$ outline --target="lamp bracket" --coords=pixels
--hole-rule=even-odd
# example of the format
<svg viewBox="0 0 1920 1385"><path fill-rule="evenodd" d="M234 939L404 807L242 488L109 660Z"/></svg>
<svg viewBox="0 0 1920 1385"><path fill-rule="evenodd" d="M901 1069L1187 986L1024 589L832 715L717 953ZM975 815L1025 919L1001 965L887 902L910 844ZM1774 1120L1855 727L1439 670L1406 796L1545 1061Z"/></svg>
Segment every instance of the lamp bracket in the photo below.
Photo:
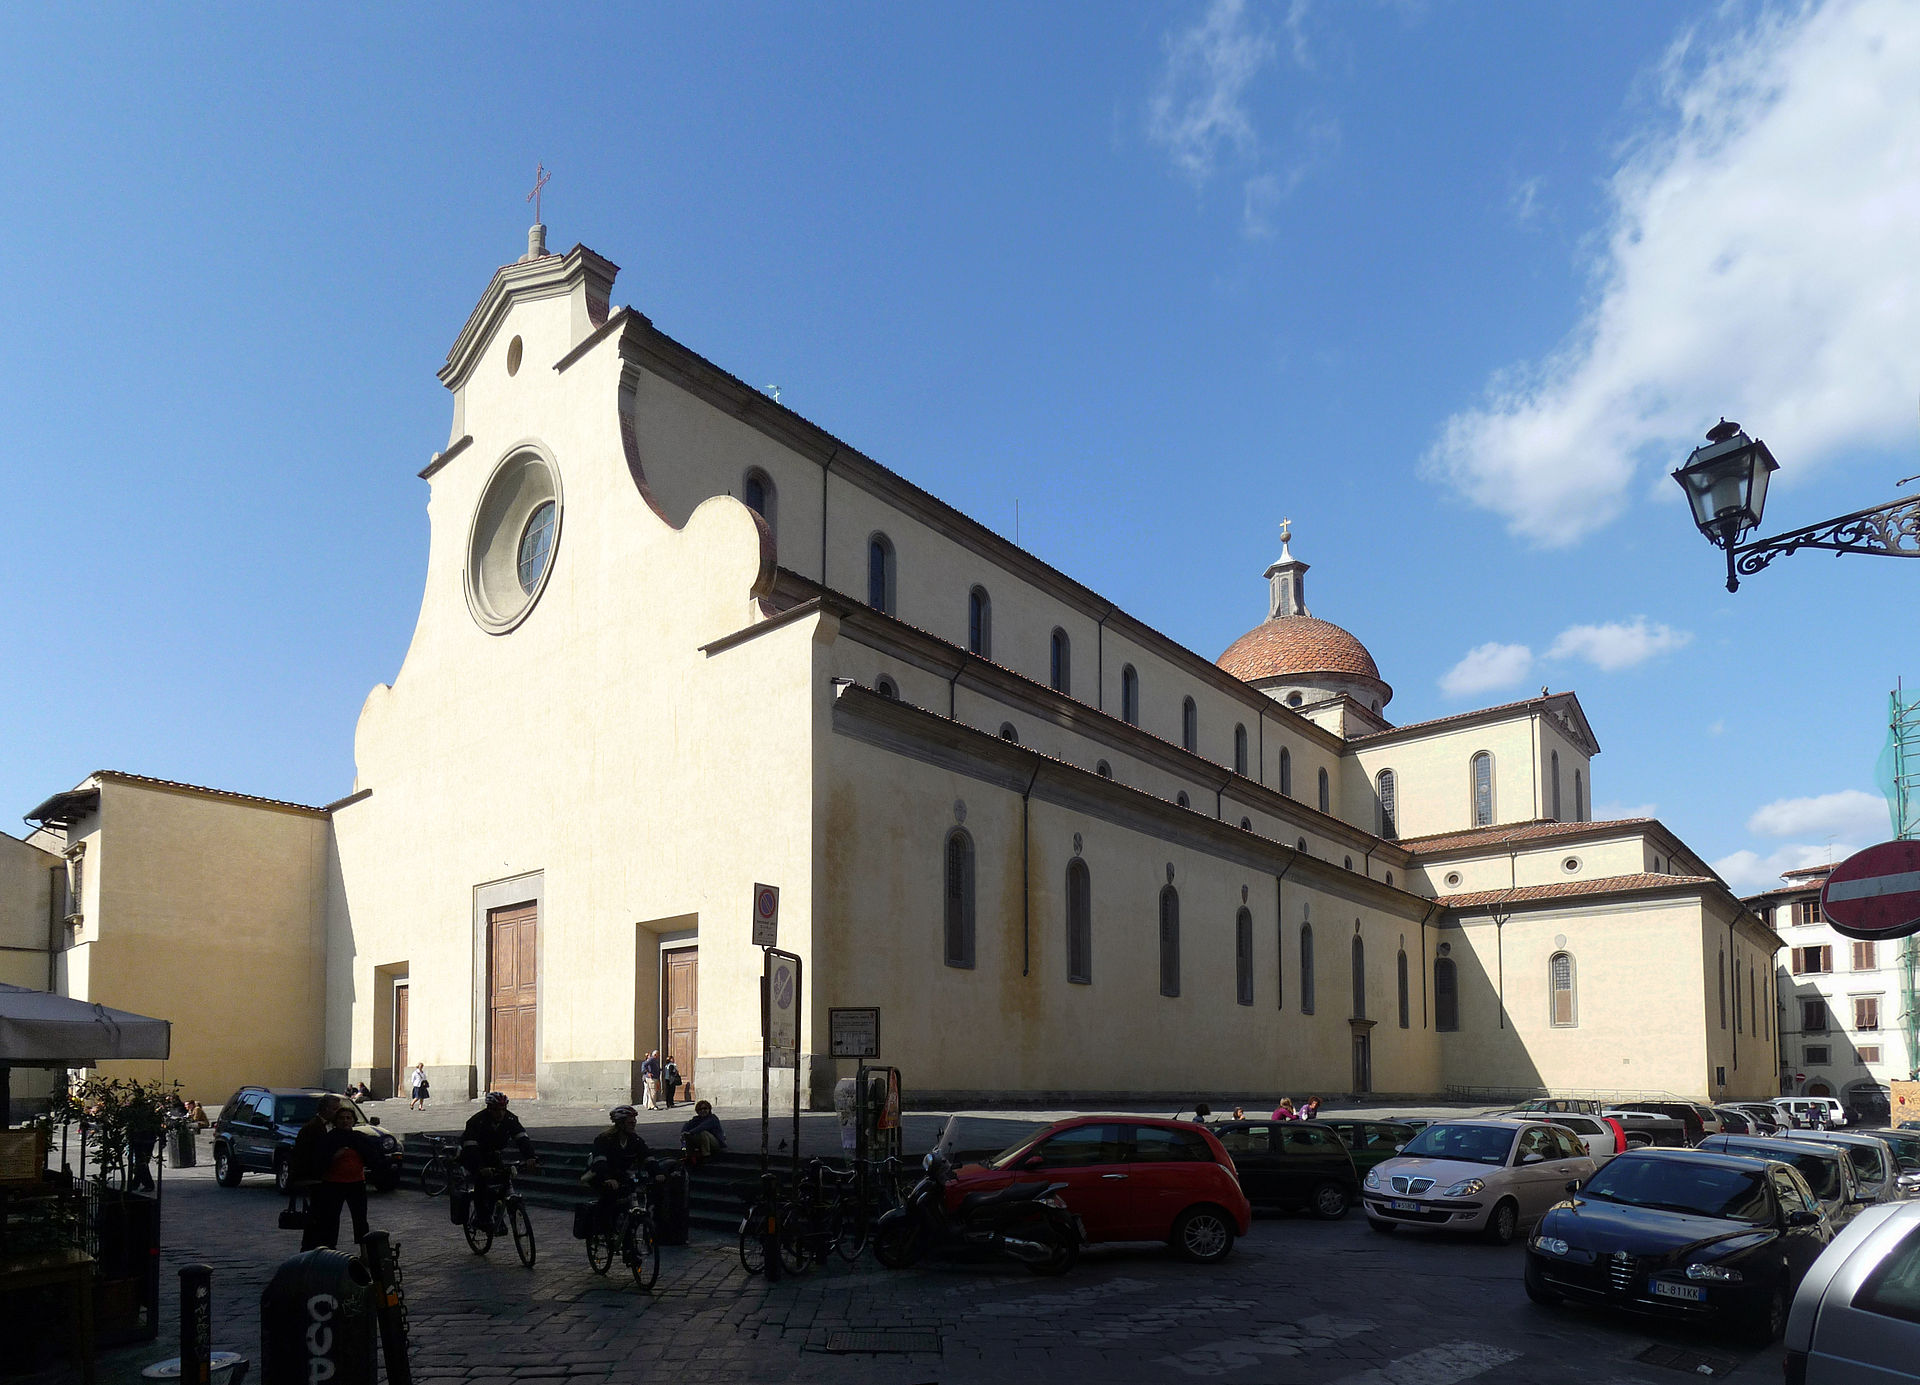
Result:
<svg viewBox="0 0 1920 1385"><path fill-rule="evenodd" d="M1828 549L1840 553L1857 553L1920 558L1920 496L1911 497L1825 521L1793 531L1737 545L1730 549L1729 590L1736 586L1734 571L1749 576L1763 570L1775 560L1804 548Z"/></svg>

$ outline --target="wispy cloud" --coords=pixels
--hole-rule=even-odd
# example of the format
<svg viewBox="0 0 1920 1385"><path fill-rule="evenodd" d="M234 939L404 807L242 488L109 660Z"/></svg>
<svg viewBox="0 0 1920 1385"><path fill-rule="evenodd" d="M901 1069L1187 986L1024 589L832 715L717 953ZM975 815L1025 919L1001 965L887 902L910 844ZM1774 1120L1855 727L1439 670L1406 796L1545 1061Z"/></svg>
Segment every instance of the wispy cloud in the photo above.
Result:
<svg viewBox="0 0 1920 1385"><path fill-rule="evenodd" d="M1441 678L1440 687L1449 696L1461 697L1511 686L1524 680L1532 668L1534 655L1526 645L1490 642L1474 648Z"/></svg>
<svg viewBox="0 0 1920 1385"><path fill-rule="evenodd" d="M1273 60L1277 48L1272 38L1249 25L1244 0L1212 0L1197 25L1166 38L1167 66L1149 104L1149 134L1154 141L1166 148L1175 166L1198 186L1212 177L1224 150L1251 159L1259 153L1259 139L1245 103L1247 89L1260 70Z"/></svg>
<svg viewBox="0 0 1920 1385"><path fill-rule="evenodd" d="M1593 804L1592 816L1595 821L1613 821L1627 819L1658 818L1658 805L1651 802L1631 804L1615 801Z"/></svg>
<svg viewBox="0 0 1920 1385"><path fill-rule="evenodd" d="M1870 840L1890 832L1890 815L1885 799L1879 795L1852 789L1814 796L1778 799L1763 806L1747 820L1748 831L1768 837L1831 837L1853 840Z"/></svg>
<svg viewBox="0 0 1920 1385"><path fill-rule="evenodd" d="M1425 459L1425 471L1508 521L1510 531L1539 546L1569 545L1618 516L1653 467L1674 464L1720 414L1741 419L1799 466L1907 437L1912 427L1913 380L1920 371L1920 258L1913 253L1920 219L1920 7L1907 0L1838 0L1762 10L1761 17L1719 47L1677 42L1662 71L1665 106L1658 125L1628 146L1610 182L1611 209L1594 265L1592 306L1550 356L1495 374L1481 404L1450 417Z"/></svg>
<svg viewBox="0 0 1920 1385"><path fill-rule="evenodd" d="M1516 183L1509 196L1509 207L1517 223L1524 227L1531 227L1538 219L1542 210L1540 195L1543 185L1543 178L1535 176Z"/></svg>
<svg viewBox="0 0 1920 1385"><path fill-rule="evenodd" d="M1661 624L1651 624L1642 616L1637 616L1630 622L1572 626L1561 633L1549 649L1547 657L1584 660L1607 672L1635 666L1661 654L1680 648L1690 642L1692 634Z"/></svg>
<svg viewBox="0 0 1920 1385"><path fill-rule="evenodd" d="M1781 882L1780 877L1786 871L1843 859L1858 848L1847 846L1788 844L1763 854L1750 850L1737 851L1710 863L1713 869L1725 879L1736 894L1749 895L1777 887Z"/></svg>

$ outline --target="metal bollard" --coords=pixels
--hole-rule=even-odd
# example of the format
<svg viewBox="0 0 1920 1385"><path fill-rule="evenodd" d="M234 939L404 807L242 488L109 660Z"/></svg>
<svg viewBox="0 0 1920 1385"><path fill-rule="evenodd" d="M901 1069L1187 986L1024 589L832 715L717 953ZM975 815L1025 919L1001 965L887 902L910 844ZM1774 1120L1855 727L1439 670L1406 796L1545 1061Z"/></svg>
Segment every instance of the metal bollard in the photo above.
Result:
<svg viewBox="0 0 1920 1385"><path fill-rule="evenodd" d="M385 1231L369 1231L362 1245L362 1253L374 1282L379 1332L388 1385L411 1385L408 1326L399 1259L399 1248Z"/></svg>
<svg viewBox="0 0 1920 1385"><path fill-rule="evenodd" d="M262 1385L376 1385L376 1299L371 1272L363 1261L326 1248L295 1255L282 1263L263 1292L261 1302L261 1355Z"/></svg>
<svg viewBox="0 0 1920 1385"><path fill-rule="evenodd" d="M183 1385L211 1385L212 1342L210 1287L212 1269L206 1264L194 1264L180 1268L180 1379Z"/></svg>

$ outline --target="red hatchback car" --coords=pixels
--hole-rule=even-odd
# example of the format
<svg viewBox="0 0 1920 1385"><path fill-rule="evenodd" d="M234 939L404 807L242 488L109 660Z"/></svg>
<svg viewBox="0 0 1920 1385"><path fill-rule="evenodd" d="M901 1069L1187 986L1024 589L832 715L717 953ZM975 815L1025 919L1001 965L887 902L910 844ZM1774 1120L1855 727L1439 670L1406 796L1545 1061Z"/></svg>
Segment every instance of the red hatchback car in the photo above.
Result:
<svg viewBox="0 0 1920 1385"><path fill-rule="evenodd" d="M1039 1179L1068 1185L1061 1197L1084 1224L1087 1242L1162 1240L1184 1258L1201 1263L1215 1263L1230 1254L1236 1236L1248 1234L1252 1213L1230 1156L1213 1133L1194 1123L1144 1117L1098 1116L1069 1119L1048 1127L985 1163L961 1167L947 1190L948 1206L955 1209L966 1195Z"/></svg>

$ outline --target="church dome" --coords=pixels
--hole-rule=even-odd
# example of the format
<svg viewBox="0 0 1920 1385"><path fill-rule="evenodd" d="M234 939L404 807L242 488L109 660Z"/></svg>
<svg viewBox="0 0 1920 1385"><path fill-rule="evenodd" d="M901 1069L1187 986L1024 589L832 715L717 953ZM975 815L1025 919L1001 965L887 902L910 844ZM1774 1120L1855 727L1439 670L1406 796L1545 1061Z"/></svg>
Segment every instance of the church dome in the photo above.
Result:
<svg viewBox="0 0 1920 1385"><path fill-rule="evenodd" d="M1275 679L1296 679L1331 676L1382 682L1376 662L1357 638L1340 626L1306 614L1271 617L1235 641L1217 660L1219 668L1250 684Z"/></svg>

